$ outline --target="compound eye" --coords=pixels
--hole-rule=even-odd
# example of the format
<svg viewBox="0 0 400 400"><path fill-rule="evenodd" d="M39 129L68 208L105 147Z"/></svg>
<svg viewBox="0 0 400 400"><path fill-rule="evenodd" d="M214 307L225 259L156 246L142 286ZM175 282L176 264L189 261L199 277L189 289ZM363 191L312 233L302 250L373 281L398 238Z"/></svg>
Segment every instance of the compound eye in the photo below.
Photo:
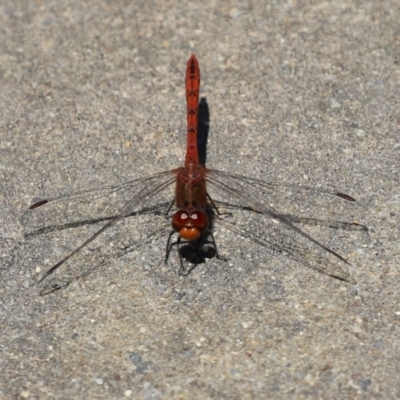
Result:
<svg viewBox="0 0 400 400"><path fill-rule="evenodd" d="M208 219L205 213L201 211L195 211L190 214L190 218L194 226L199 229L202 234L207 228L208 226Z"/></svg>
<svg viewBox="0 0 400 400"><path fill-rule="evenodd" d="M181 229L187 225L190 221L189 217L189 213L184 210L178 210L173 216L171 223L174 230L179 233Z"/></svg>
<svg viewBox="0 0 400 400"><path fill-rule="evenodd" d="M172 226L175 232L179 233L182 238L186 240L191 241L198 239L203 232L207 230L208 224L208 219L205 213L201 211L195 211L190 213L185 210L178 210L174 215L172 219Z"/></svg>

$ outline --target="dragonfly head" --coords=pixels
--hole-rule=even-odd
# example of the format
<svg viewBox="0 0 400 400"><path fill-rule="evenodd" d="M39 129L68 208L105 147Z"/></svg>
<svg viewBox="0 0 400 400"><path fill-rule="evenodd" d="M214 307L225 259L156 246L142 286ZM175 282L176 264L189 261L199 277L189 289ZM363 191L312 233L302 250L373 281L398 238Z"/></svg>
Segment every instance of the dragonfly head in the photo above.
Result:
<svg viewBox="0 0 400 400"><path fill-rule="evenodd" d="M199 238L201 234L207 230L208 226L208 219L206 215L203 211L197 210L191 212L182 209L175 213L172 219L172 226L175 232L179 233L182 238L188 241L193 241Z"/></svg>

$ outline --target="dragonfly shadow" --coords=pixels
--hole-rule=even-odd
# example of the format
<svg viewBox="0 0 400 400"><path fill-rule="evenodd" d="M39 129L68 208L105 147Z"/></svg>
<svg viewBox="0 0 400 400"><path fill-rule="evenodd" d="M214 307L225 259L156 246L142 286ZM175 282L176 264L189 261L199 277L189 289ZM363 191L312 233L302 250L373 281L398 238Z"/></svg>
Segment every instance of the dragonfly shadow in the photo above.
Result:
<svg viewBox="0 0 400 400"><path fill-rule="evenodd" d="M184 276L188 276L198 265L206 263L207 259L211 259L217 256L216 250L213 246L213 241L205 237L193 242L185 242L179 249L179 256L187 265L180 269L179 274Z"/></svg>
<svg viewBox="0 0 400 400"><path fill-rule="evenodd" d="M209 131L210 117L209 108L205 97L201 97L198 108L198 140L197 138L199 160L200 164L204 166L206 165L207 151L207 146Z"/></svg>

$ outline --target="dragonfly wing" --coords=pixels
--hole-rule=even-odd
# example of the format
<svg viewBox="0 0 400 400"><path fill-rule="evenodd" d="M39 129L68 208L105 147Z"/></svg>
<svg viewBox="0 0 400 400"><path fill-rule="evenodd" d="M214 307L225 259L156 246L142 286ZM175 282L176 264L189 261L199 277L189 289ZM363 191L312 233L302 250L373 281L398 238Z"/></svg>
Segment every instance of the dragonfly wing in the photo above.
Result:
<svg viewBox="0 0 400 400"><path fill-rule="evenodd" d="M241 225L232 222L225 218L216 218L215 222L225 227L229 230L262 246L272 255L276 255L284 252L291 258L304 265L332 277L355 284L356 282L349 273L343 270L343 263L347 263L339 255L339 259L334 252L330 252L324 251L313 243L298 235L284 225L279 224L271 219L264 219L262 222L254 220L254 214L249 211L245 211L245 216Z"/></svg>
<svg viewBox="0 0 400 400"><path fill-rule="evenodd" d="M33 232L42 233L90 224L111 220L125 212L125 206L132 213L149 210L163 200L155 195L163 190L158 190L173 183L175 175L173 170L137 179L118 185L109 185L96 188L84 189L79 191L41 200L35 203L22 214L21 222Z"/></svg>
<svg viewBox="0 0 400 400"><path fill-rule="evenodd" d="M311 226L322 226L335 229L342 229L347 231L351 231L368 232L368 228L364 225L354 222L349 222L336 220L301 217L295 215L289 214L282 214L281 216L287 219L292 223L293 223ZM216 200L212 198L213 204L218 210L223 209L227 212L232 212L240 210L248 211L252 211L252 208L244 206L238 205L233 205L229 203Z"/></svg>
<svg viewBox="0 0 400 400"><path fill-rule="evenodd" d="M41 284L44 280L40 294L43 296L64 288L75 282L83 279L98 270L110 266L114 269L116 259L123 257L129 253L137 251L140 247L146 244L156 236L166 235L167 229L154 228L141 233L139 240L133 241L129 241L129 245L120 245L116 248L109 246L109 240L103 238L94 250L86 247L79 251L73 262L66 262L59 265L55 268L54 267L47 271L35 284ZM118 242L114 236L112 241ZM125 236L124 243L127 243L127 239ZM130 236L125 230L126 236ZM100 247L102 251L97 251ZM149 224L145 224L147 228Z"/></svg>
<svg viewBox="0 0 400 400"><path fill-rule="evenodd" d="M240 231L252 240L269 248L273 251L283 251L297 260L328 275L354 283L353 279L342 268L347 262L344 258L315 239L294 224L302 222L302 219L316 225L320 222L326 226L337 227L351 227L353 223L343 223L327 220L321 220L307 217L292 221L293 216L288 213L288 205L293 200L280 201L285 197L290 197L291 193L278 192L269 183L240 176L217 171L208 171L207 175L208 191L211 197L216 199L223 198L239 207L244 207L251 216L242 222L244 226L241 228L231 225L231 230ZM295 187L298 191L309 192L316 192L308 188ZM317 196L323 195L332 196L332 192L317 191ZM362 225L354 224L355 230L366 230ZM243 227L253 220L253 226ZM341 196L335 196L339 201ZM287 186L292 191L293 187ZM282 196L276 196L277 192ZM308 204L316 204L312 202ZM225 220L225 224L229 222Z"/></svg>
<svg viewBox="0 0 400 400"><path fill-rule="evenodd" d="M353 212L358 211L363 207L352 197L335 190L327 190L319 188L275 182L269 182L244 176L237 175L220 171L207 169L207 178L210 183L214 181L216 185L225 184L228 188L241 191L245 188L251 196L252 200L265 205L270 209L274 209L281 214L288 214L308 218L330 219L343 218L342 215L348 215L350 210ZM237 201L237 196L232 196ZM241 206L244 202L240 200Z"/></svg>
<svg viewBox="0 0 400 400"><path fill-rule="evenodd" d="M45 293L53 291L65 286L74 280L87 275L93 268L97 268L97 260L94 267L86 267L93 264L91 250L87 247L106 230L118 223L122 223L124 219L130 215L148 213L159 209L158 204L167 205L171 203L171 194L167 195L166 191L176 180L174 170L162 173L114 187L103 188L100 193L98 189L82 191L74 194L51 199L45 203L40 201L39 206L31 208L29 212L33 214L49 206L48 210L42 214L47 216L49 212L58 212L61 216L55 219L56 223L62 224L60 230L74 226L74 222L68 222L73 215L73 210L80 207L86 208L93 205L92 199L103 201L116 193L119 195L124 194L125 204L119 209L111 209L105 214L115 213L116 217L95 218L96 223L106 221L100 229L91 234L88 239L78 246L65 257L46 272L37 283L40 283L49 276L56 273L57 279ZM78 254L86 261L69 262L70 259ZM79 265L80 272L76 273L75 268L70 268L72 264ZM42 228L37 234L45 233ZM92 225L92 220L88 225ZM67 225L62 225L64 221ZM168 197L169 201L165 202Z"/></svg>

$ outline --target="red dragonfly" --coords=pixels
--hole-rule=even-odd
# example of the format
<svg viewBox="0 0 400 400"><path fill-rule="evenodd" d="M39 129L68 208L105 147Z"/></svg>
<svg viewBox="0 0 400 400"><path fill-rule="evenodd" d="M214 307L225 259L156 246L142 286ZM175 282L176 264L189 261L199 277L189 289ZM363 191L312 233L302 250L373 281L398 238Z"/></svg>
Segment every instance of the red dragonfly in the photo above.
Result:
<svg viewBox="0 0 400 400"><path fill-rule="evenodd" d="M215 254L219 257L212 231L212 223L214 219L234 231L243 235L275 252L283 252L310 267L338 279L354 283L354 279L341 268L349 263L341 256L321 243L299 228L298 224L320 225L335 228L363 231L368 230L365 226L355 223L300 217L295 217L286 211L306 196L308 207L312 207L318 204L319 198L351 202L356 201L351 196L338 192L265 181L206 168L199 160L198 141L198 129L200 70L196 56L192 55L188 60L186 73L187 129L187 145L184 166L120 184L84 190L35 202L23 215L22 220L24 224L34 226L36 230L26 236L31 236L83 225L105 222L104 226L52 267L41 277L40 282L64 269L69 260L92 242L105 231L126 217L151 213L159 213L161 209L167 210L165 214L169 215L173 204L177 210L171 218L172 229L168 238L165 261L167 261L172 247L177 245L180 262L180 273L184 273L186 269L179 249L184 243L197 244L191 248L195 253L203 242L211 243L215 249ZM252 225L249 229L230 223L231 213L221 213L219 208L240 209L252 216ZM87 276L93 268L89 268L78 276L54 283L41 293L46 294L66 286L74 280ZM174 201L166 201L165 192L171 185L175 185ZM173 234L179 235L175 242L171 242ZM258 225L262 221L262 228Z"/></svg>

